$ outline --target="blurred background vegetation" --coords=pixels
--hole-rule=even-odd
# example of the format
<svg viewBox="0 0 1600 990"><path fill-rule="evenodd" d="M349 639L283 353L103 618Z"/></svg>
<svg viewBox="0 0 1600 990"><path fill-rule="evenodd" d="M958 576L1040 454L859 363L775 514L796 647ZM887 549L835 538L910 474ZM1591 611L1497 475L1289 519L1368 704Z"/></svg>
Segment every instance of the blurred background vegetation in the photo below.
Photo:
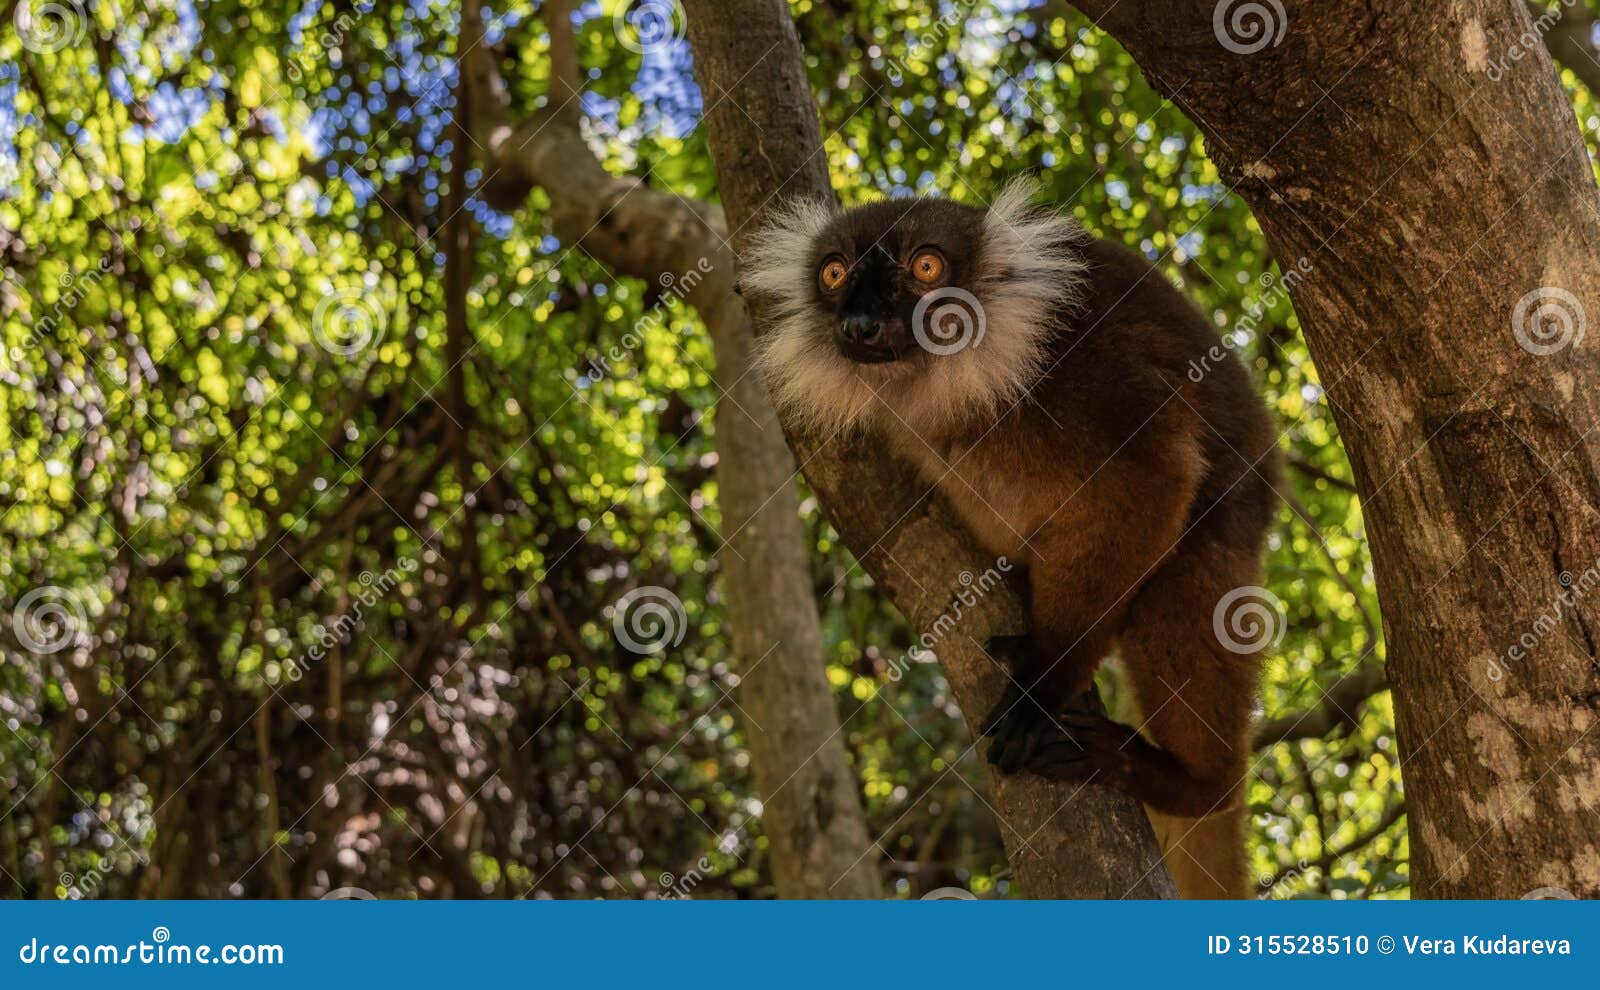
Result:
<svg viewBox="0 0 1600 990"><path fill-rule="evenodd" d="M452 161L458 9L452 0L305 3L64 0L7 9L0 45L0 723L0 892L26 897L315 896L354 886L384 897L668 897L693 872L696 898L772 896L760 808L743 747L715 553L720 547L711 345L693 313L658 286L615 278L548 232L543 192L505 212L474 192L482 177ZM1248 210L1221 185L1183 108L1156 97L1125 53L1061 3L794 2L836 185L847 204L887 194L937 193L983 203L1006 178L1029 171L1090 230L1136 247L1195 298L1248 361L1281 427L1293 494L1271 535L1268 581L1287 621L1267 664L1262 723L1342 700L1343 717L1264 743L1248 790L1260 897L1403 896L1408 888L1402 787L1382 673L1383 643L1361 518L1330 411L1279 280L1295 259L1272 259ZM885 878L899 897L957 885L990 897L1014 893L979 763L936 663L891 666L915 637L804 500L830 680ZM584 134L608 167L689 198L716 199L687 43L675 38L641 53L617 41L624 5L608 0L578 8ZM687 633L675 649L639 655L613 635L612 608L631 589L667 587L685 604ZM528 106L542 100L549 65L538 4L495 5L490 32ZM464 355L449 353L442 230L460 205L479 226L464 297L472 339ZM1596 107L1570 73L1575 109L1592 140Z"/></svg>

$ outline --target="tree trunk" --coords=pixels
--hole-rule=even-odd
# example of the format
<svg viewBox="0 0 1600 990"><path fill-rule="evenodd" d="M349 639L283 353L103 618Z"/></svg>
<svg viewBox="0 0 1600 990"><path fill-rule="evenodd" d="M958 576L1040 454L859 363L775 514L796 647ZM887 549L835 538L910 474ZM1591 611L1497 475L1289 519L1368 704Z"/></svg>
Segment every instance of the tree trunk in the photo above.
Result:
<svg viewBox="0 0 1600 990"><path fill-rule="evenodd" d="M513 127L506 118L504 94L492 54L483 43L479 0L464 0L461 43L471 99L471 133L485 151L490 193L503 202L519 202L535 185L547 190L555 234L620 274L679 286L711 332L722 394L717 410L718 490L726 548L721 556L722 584L740 677L738 701L769 838L774 881L784 898L877 898L883 892L863 810L824 666L820 623L812 592L806 538L799 518L794 465L764 391L746 368L752 334L741 300L732 292L734 260L725 243L720 211L606 172L579 133L576 95L580 85L569 0L547 2L552 67L549 109Z"/></svg>
<svg viewBox="0 0 1600 990"><path fill-rule="evenodd" d="M1592 168L1555 70L1522 3L1509 0L1251 4L1080 0L1078 5L1127 48L1153 82L1197 123L1223 176L1251 205L1284 269L1304 257L1314 270L1290 290L1355 470L1377 571L1407 788L1415 897L1515 897L1544 886L1600 897L1600 736L1594 732L1600 697L1595 638L1600 627L1600 540L1596 347L1582 333L1586 313L1600 314L1600 217Z"/></svg>
<svg viewBox="0 0 1600 990"><path fill-rule="evenodd" d="M846 544L906 617L920 629L941 631L936 650L971 728L998 698L1006 676L981 647L992 634L1020 631L1024 620L1015 590L1003 586L967 605L955 598L997 565L966 534L941 498L929 495L910 468L886 457L880 447L861 441L845 443L790 432L790 440L810 484ZM721 195L736 246L741 249L769 212L789 199L832 197L816 114L793 24L783 0L688 0L688 28ZM1029 775L1005 777L990 773L990 782L1010 860L1025 894L1037 897L1171 897L1174 892L1143 811L1132 799L1097 786L1069 787Z"/></svg>

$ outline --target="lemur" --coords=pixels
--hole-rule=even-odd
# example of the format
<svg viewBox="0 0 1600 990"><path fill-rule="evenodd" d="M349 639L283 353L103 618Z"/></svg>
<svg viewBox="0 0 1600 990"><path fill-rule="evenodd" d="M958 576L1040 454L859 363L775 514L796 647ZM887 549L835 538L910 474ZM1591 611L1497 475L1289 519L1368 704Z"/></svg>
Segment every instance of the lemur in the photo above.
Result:
<svg viewBox="0 0 1600 990"><path fill-rule="evenodd" d="M1275 513L1277 442L1249 375L1199 310L1137 253L1086 233L1068 217L1034 205L1031 185L1013 182L986 209L934 198L884 200L841 212L829 204L793 204L755 237L742 263L741 288L770 298L776 323L762 338L759 363L778 411L795 428L823 433L870 430L945 495L986 550L1026 566L1031 626L1026 636L995 638L988 648L1010 664L1010 686L981 724L988 760L1001 772L1111 784L1147 805L1179 889L1186 898L1246 895L1243 790L1259 667L1257 651L1219 628L1219 607L1235 590L1258 585L1264 535ZM1140 713L1138 730L1113 721L1093 702L1093 675L1111 651L1119 652Z"/></svg>

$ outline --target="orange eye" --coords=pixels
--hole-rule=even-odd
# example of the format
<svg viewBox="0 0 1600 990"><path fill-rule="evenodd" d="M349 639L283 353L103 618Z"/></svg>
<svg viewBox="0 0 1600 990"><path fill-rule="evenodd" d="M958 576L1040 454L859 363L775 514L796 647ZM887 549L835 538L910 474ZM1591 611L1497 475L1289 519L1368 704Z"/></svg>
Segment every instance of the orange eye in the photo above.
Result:
<svg viewBox="0 0 1600 990"><path fill-rule="evenodd" d="M930 248L923 248L913 258L911 264L911 270L914 277L923 284L935 284L943 279L946 269L945 261L939 252Z"/></svg>
<svg viewBox="0 0 1600 990"><path fill-rule="evenodd" d="M848 274L848 267L841 258L834 257L827 260L823 265L820 272L820 280L823 287L830 291L835 290L842 286Z"/></svg>

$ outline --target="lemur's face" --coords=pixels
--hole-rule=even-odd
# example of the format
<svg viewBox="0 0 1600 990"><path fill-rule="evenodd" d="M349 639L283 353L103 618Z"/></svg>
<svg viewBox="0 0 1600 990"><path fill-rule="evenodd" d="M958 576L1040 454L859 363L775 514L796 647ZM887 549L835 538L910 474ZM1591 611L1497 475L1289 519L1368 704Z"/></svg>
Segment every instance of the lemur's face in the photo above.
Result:
<svg viewBox="0 0 1600 990"><path fill-rule="evenodd" d="M752 295L768 298L776 308L777 324L762 338L760 360L770 392L779 410L806 427L832 432L863 424L875 409L886 406L916 431L942 429L987 416L1021 397L1049 364L1050 330L1065 318L1084 265L1077 247L1082 233L1070 219L1031 205L1029 186L1013 184L985 209L939 199L881 201L840 213L829 204L796 204L758 234L742 262L742 281Z"/></svg>
<svg viewBox="0 0 1600 990"><path fill-rule="evenodd" d="M982 243L984 211L943 200L888 201L842 213L814 238L810 253L815 308L828 317L817 329L826 329L840 356L856 364L881 364L937 355L980 315L975 309L978 254ZM959 305L963 299L975 301L963 310Z"/></svg>

